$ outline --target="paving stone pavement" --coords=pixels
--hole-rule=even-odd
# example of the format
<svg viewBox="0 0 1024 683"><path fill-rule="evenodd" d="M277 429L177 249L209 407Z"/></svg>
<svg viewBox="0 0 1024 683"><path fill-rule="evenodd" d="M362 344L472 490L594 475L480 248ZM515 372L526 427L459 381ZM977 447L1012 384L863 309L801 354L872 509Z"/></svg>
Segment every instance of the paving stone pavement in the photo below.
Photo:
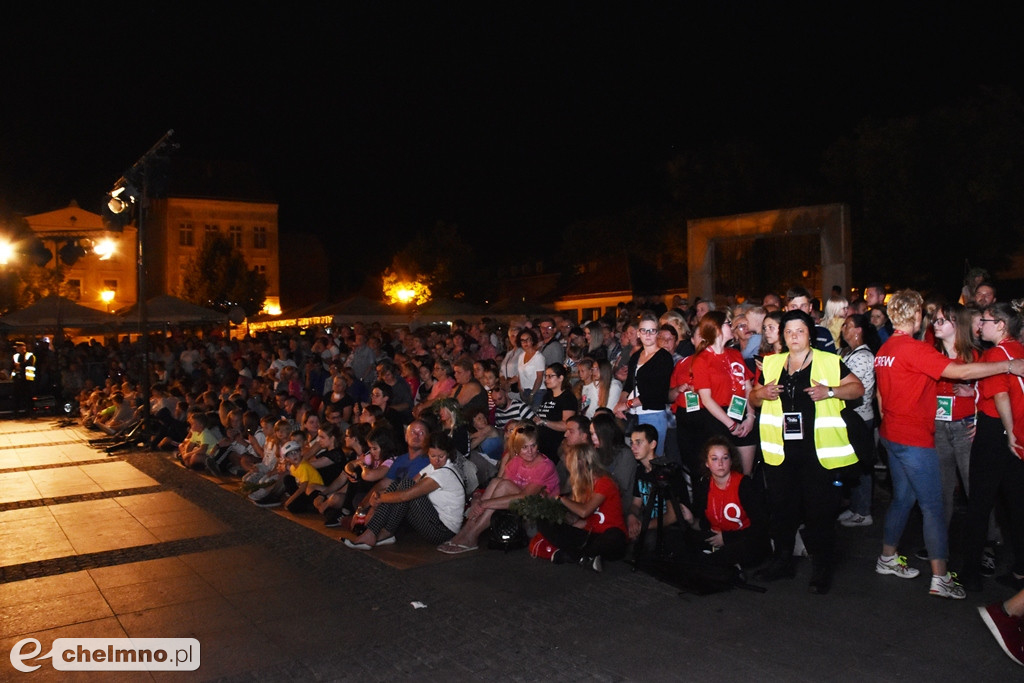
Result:
<svg viewBox="0 0 1024 683"><path fill-rule="evenodd" d="M840 529L843 552L832 593L820 597L806 592L809 569L803 560L796 580L772 584L764 595L739 590L705 597L684 594L621 563L606 563L603 574L534 560L525 552L476 551L443 563L400 571L265 509L175 465L165 454L131 453L108 456L86 445L88 434L38 421L0 423L0 448L11 447L0 469L0 680L143 680L158 679L248 681L324 680L529 681L721 680L858 681L874 676L908 680L1009 680L1020 672L996 646L973 608L1006 595L991 581L985 592L954 603L929 597L926 577L909 581L875 575L873 567L881 528ZM46 663L32 674L14 671L7 656L15 643L30 636L46 646L57 637L195 637L201 642L201 669L187 673L60 673Z"/></svg>

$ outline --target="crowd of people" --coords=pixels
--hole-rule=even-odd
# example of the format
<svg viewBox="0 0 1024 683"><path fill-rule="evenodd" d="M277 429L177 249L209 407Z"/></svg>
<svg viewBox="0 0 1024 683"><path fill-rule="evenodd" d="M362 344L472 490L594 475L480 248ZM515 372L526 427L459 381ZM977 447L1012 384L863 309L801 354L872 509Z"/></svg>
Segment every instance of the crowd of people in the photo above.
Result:
<svg viewBox="0 0 1024 683"><path fill-rule="evenodd" d="M475 551L490 528L519 502L543 497L558 506L565 521L538 520L530 546L534 555L601 571L603 563L655 550L694 564L729 568L760 581L792 579L799 555L811 557L810 592L829 593L841 538L836 528L874 525L876 472L886 472L891 490L875 572L907 580L921 574L899 547L914 506L921 509L925 547L916 551L930 568L929 594L959 600L996 574L996 547L1007 546L1013 559L997 581L1022 593L981 610L983 617L1006 651L1020 662L1024 649L1024 379L1021 305L998 300L991 282L971 280L958 303L872 285L851 301L835 289L823 307L802 287L721 308L706 300L623 305L613 314L580 324L563 315L408 329L359 324L235 339L165 338L152 346L151 420L144 432L154 448L169 449L184 466L238 477L254 504L322 515L328 527L347 527L346 546L365 551L394 543L403 525L450 555ZM69 344L61 350L60 383L79 405L82 423L115 436L133 428L141 417L137 344ZM950 524L957 499L967 503L959 576L950 571ZM36 347L41 372L54 372L52 349Z"/></svg>

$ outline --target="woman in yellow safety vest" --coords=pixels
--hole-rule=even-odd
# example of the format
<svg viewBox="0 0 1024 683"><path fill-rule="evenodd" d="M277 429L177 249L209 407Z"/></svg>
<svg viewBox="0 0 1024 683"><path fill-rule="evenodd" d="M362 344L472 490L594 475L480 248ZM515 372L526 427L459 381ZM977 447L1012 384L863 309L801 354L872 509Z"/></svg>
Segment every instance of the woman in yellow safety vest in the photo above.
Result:
<svg viewBox="0 0 1024 683"><path fill-rule="evenodd" d="M815 327L812 317L802 311L796 310L785 313L781 321L784 353L764 357L762 374L750 395L752 405L761 406L760 435L771 514L771 534L774 544L774 559L756 576L768 581L795 576L793 552L797 530L802 521L805 526L801 534L812 560L811 593L826 593L830 589L835 541L835 523L840 504L841 486L837 485L837 469L858 462L841 414L845 401L862 397L865 388L835 354L814 350L811 345Z"/></svg>

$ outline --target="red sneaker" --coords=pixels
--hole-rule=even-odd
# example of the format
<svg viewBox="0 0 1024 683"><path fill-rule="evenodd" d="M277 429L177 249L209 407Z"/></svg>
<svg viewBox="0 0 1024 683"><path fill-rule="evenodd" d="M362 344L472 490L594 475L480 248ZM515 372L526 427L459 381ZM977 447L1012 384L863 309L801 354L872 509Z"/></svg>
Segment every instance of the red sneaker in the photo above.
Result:
<svg viewBox="0 0 1024 683"><path fill-rule="evenodd" d="M1006 654L1018 664L1024 666L1024 619L1007 615L1003 610L1002 603L997 602L984 607L978 607L979 614L991 632Z"/></svg>

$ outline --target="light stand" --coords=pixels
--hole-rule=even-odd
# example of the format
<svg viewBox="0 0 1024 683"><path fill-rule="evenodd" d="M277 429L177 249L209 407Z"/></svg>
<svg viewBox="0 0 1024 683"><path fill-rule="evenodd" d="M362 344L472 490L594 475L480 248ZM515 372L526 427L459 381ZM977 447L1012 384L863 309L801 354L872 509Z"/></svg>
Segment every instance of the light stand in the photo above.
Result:
<svg viewBox="0 0 1024 683"><path fill-rule="evenodd" d="M107 207L114 217L114 221L123 225L130 220L133 207L137 204L137 278L138 320L142 369L142 424L148 424L150 416L150 401L151 385L148 342L148 325L145 288L145 262L144 239L146 218L148 213L151 193L156 189L153 182L158 162L166 162L166 153L177 149L178 145L169 141L174 133L172 128L122 175L109 193Z"/></svg>

